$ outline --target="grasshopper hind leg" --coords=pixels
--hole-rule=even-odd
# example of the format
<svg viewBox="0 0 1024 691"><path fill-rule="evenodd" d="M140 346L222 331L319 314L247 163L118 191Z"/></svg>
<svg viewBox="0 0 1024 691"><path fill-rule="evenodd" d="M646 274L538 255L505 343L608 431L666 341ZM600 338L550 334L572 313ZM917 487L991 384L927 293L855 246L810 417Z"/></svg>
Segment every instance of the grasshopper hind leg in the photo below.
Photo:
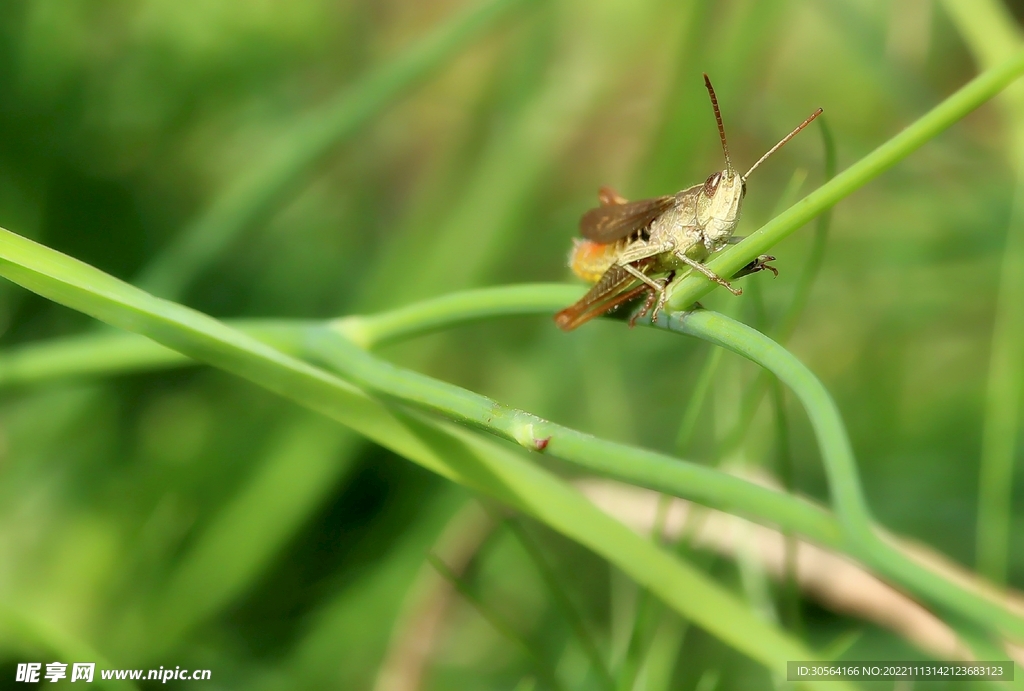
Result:
<svg viewBox="0 0 1024 691"><path fill-rule="evenodd" d="M671 271L664 279L653 279L659 286L658 290L648 289L647 297L643 305L629 320L628 325L632 328L638 320L644 317L653 308L653 312L651 312L651 319L652 323L656 323L659 315L667 299L666 287L671 283L675 276L675 272Z"/></svg>

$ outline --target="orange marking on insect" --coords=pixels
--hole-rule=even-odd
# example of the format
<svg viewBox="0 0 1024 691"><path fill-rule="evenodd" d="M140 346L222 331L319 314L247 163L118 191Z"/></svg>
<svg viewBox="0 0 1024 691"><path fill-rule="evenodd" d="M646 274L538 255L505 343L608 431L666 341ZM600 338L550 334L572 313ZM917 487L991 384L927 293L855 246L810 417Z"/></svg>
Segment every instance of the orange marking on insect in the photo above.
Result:
<svg viewBox="0 0 1024 691"><path fill-rule="evenodd" d="M596 283L601 277L614 263L622 248L620 242L610 243L600 243L588 240L576 239L570 252L569 265L572 271L582 279L591 283Z"/></svg>

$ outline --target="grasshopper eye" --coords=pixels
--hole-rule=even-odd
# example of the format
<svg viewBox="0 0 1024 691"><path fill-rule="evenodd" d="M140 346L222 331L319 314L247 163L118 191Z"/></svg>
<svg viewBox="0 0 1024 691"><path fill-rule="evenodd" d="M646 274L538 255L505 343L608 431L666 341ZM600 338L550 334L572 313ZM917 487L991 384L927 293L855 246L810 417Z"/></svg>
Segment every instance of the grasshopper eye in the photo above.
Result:
<svg viewBox="0 0 1024 691"><path fill-rule="evenodd" d="M705 195L710 198L714 196L717 190L722 177L721 172L715 172L706 179L703 190Z"/></svg>

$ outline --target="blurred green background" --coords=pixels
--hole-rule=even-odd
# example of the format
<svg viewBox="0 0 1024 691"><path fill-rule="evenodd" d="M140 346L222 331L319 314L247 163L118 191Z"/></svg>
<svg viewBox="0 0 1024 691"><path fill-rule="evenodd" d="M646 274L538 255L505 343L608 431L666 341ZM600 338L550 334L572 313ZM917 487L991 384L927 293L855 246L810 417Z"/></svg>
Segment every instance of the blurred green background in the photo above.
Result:
<svg viewBox="0 0 1024 691"><path fill-rule="evenodd" d="M448 37L448 56L418 53L423 38L462 24L475 2L388 0L9 0L0 6L0 225L216 317L324 318L378 310L467 287L571 279L565 261L578 218L607 183L631 199L673 193L722 167L720 147L700 73L714 80L736 164L743 170L816 107L824 107L842 169L887 139L978 72L974 54L946 5L927 0L771 2L752 0L504 0L484 20ZM54 659L53 645L86 645L115 667L184 666L214 670L204 689L527 689L538 665L459 596L431 599L430 549L462 560L466 584L578 688L599 688L535 566L505 526L492 527L465 492L313 415L222 372L191 369L7 388L0 398L0 688L14 687L15 662ZM988 371L997 298L1017 175L1007 111L990 103L835 209L822 269L788 346L827 384L847 422L872 507L881 523L973 568L986 381L1006 378ZM781 451L769 397L748 422L740 412L757 370L729 354L721 359L691 441L676 449L684 410L710 349L697 341L599 320L567 336L546 319L521 318L467 327L386 349L384 356L567 425L706 463L776 468ZM649 658L636 689L771 688L764 670L648 602ZM624 659L642 594L598 558L533 524L524 525L613 659ZM751 176L740 236L822 182L824 154L817 128L810 128ZM781 275L748 277L742 298L714 294L703 303L771 333L790 301L813 241L810 227L774 249ZM849 656L916 658L924 653L885 630L804 600L787 625L816 647L859 632ZM10 347L96 328L89 319L5 283L0 286L0 334ZM786 417L796 490L825 501L825 481L813 437L800 408L789 400ZM413 683L396 681L394 654L421 600L437 607L433 649ZM1024 481L1017 472L1005 580L1024 587ZM691 556L717 579L744 593L736 564L698 552Z"/></svg>

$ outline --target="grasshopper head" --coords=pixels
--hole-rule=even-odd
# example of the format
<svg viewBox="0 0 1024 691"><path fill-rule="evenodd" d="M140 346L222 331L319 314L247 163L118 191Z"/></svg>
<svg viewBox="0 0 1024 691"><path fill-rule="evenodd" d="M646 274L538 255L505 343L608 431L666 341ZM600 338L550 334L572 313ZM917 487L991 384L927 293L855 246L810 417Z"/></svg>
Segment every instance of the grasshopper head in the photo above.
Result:
<svg viewBox="0 0 1024 691"><path fill-rule="evenodd" d="M707 74L704 79L713 107L722 145L726 166L724 170L710 175L698 193L697 208L697 221L703 233L705 245L711 252L721 248L733 233L738 222L741 204L745 193L745 177L738 174L732 166L725 133L716 95Z"/></svg>
<svg viewBox="0 0 1024 691"><path fill-rule="evenodd" d="M821 107L760 158L745 174L741 175L734 169L731 163L725 132L715 93L707 74L704 74L705 84L711 99L722 145L726 166L725 170L714 173L707 179L698 194L697 207L697 220L703 231L705 245L711 252L721 248L733 234L739 219L741 205L746 189L746 178L764 161L822 113Z"/></svg>
<svg viewBox="0 0 1024 691"><path fill-rule="evenodd" d="M733 233L739 220L742 201L746 190L745 179L728 165L725 170L716 172L709 176L699 191L696 209L698 224L703 229L704 241L710 251L722 247Z"/></svg>

